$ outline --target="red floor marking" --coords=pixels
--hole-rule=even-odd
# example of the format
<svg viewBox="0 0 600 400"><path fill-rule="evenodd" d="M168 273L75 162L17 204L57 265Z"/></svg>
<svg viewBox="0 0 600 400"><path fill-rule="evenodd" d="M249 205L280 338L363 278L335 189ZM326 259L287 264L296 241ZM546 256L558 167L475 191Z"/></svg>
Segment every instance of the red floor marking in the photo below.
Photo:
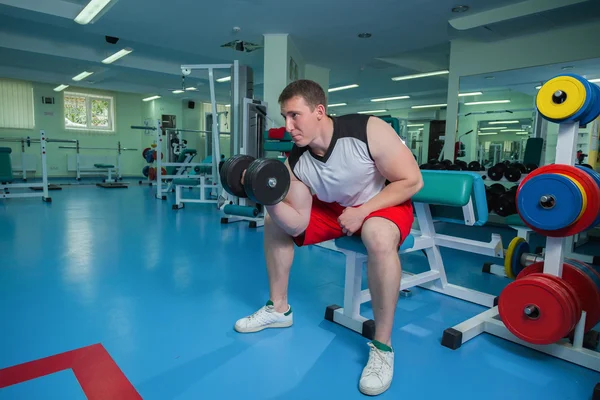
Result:
<svg viewBox="0 0 600 400"><path fill-rule="evenodd" d="M29 362L17 365L0 370L0 389L9 386L61 371L68 369L72 369L85 394L88 399L118 399L129 400L142 398L120 369L106 350L100 343Z"/></svg>

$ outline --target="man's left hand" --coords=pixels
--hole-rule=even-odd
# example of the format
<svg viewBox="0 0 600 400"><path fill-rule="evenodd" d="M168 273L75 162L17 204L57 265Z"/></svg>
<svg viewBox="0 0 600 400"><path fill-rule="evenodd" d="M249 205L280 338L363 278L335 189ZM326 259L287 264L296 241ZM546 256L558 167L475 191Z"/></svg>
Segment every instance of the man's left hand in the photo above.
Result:
<svg viewBox="0 0 600 400"><path fill-rule="evenodd" d="M338 221L345 235L351 236L361 228L364 220L368 215L364 210L359 207L346 207L338 219Z"/></svg>

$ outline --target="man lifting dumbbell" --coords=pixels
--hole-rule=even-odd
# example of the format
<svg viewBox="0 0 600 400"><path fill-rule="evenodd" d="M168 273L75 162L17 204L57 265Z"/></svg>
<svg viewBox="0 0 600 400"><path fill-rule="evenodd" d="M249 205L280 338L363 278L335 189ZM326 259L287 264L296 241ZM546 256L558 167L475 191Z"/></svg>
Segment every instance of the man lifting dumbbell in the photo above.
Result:
<svg viewBox="0 0 600 400"><path fill-rule="evenodd" d="M390 386L393 374L394 354L391 344L391 333L401 280L401 269L398 248L409 234L414 218L410 198L422 188L423 182L419 168L411 152L389 124L379 118L358 114L333 117L326 114L326 94L317 83L307 80L298 80L286 86L279 98L282 114L294 144L288 159L277 168L272 162L246 160L246 166L239 164L226 185L259 200L262 196L272 204L265 205L264 244L271 296L266 304L253 314L237 321L234 329L239 332L256 332L266 328L282 328L291 326L293 321L292 309L288 302L288 285L290 270L294 256L294 244L298 246L314 244L347 235L360 235L368 253L368 279L376 327L375 339L369 343L370 350L368 364L364 367L359 384L361 392L372 395L383 393ZM247 167L242 181L240 176Z"/></svg>

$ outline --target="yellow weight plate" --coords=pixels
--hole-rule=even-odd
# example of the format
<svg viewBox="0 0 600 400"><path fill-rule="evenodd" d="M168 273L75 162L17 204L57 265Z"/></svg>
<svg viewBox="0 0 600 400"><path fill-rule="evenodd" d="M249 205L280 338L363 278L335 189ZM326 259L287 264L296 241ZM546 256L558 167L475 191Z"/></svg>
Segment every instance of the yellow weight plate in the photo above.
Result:
<svg viewBox="0 0 600 400"><path fill-rule="evenodd" d="M578 188L582 196L582 208L578 216L574 222L572 223L575 223L580 220L587 208L587 195L581 183L569 176L564 174L557 174L564 176L572 181Z"/></svg>
<svg viewBox="0 0 600 400"><path fill-rule="evenodd" d="M536 104L538 109L541 114L550 119L559 120L566 119L576 114L583 106L585 102L587 94L584 85L578 80L572 77L566 76L559 76L545 83L539 91L536 100ZM561 91L566 94L566 98L563 103L558 104L553 101L553 96L557 91Z"/></svg>
<svg viewBox="0 0 600 400"><path fill-rule="evenodd" d="M511 265L511 261L516 248L520 243L525 242L525 239L521 237L515 237L510 243L506 251L504 258L504 268L506 276L512 279L517 278L513 274Z"/></svg>

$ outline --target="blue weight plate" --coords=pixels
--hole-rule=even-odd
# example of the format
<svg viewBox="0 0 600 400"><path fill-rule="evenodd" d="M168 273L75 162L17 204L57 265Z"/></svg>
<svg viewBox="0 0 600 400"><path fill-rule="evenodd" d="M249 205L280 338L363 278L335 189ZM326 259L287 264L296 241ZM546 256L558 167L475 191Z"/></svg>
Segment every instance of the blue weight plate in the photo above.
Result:
<svg viewBox="0 0 600 400"><path fill-rule="evenodd" d="M530 252L530 248L528 242L520 242L516 247L513 253L511 262L512 260L511 268L514 276L516 277L522 271L524 267L520 262L521 260L521 256L525 253Z"/></svg>
<svg viewBox="0 0 600 400"><path fill-rule="evenodd" d="M586 97L583 106L572 116L565 121L573 122L576 121L580 121L582 116L588 112L593 105L593 97L595 94L592 88L592 84L580 75L574 74L565 74L565 76L569 76L574 78L580 81L583 85L586 91Z"/></svg>
<svg viewBox="0 0 600 400"><path fill-rule="evenodd" d="M600 113L600 87L592 83L587 82L590 86L591 102L589 106L586 111L579 117L580 127L584 126L596 119Z"/></svg>
<svg viewBox="0 0 600 400"><path fill-rule="evenodd" d="M579 165L576 167L587 173L592 177L598 186L598 187L600 191L600 173L596 172L596 171L586 167ZM591 226L586 229L590 229L600 224L600 211L597 217L594 221ZM599 105L600 103L600 96L599 98Z"/></svg>
<svg viewBox="0 0 600 400"><path fill-rule="evenodd" d="M583 200L581 192L574 182L565 176L556 174L548 173L550 174L541 174L531 178L519 189L518 202L519 213L523 219L531 225L540 229L550 231L564 228L575 222L581 211ZM554 197L556 201L553 207L548 209L544 208L540 205L540 198L545 195L550 195Z"/></svg>

